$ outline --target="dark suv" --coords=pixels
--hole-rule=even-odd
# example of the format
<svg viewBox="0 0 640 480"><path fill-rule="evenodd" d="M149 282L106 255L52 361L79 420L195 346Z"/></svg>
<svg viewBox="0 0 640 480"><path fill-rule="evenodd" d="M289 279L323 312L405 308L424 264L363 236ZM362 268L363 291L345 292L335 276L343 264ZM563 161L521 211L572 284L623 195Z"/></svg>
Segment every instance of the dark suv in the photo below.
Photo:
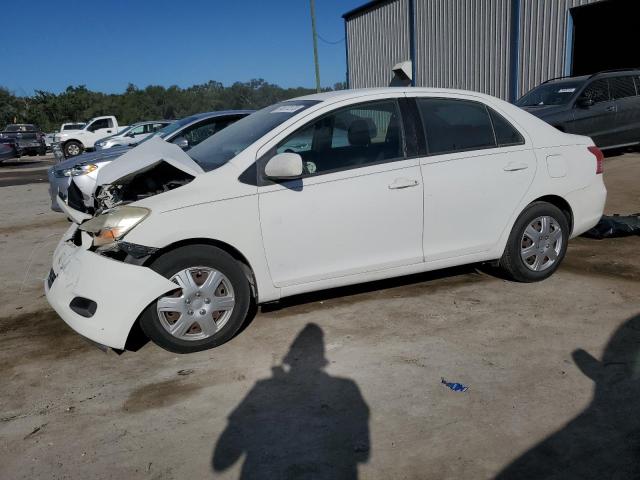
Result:
<svg viewBox="0 0 640 480"><path fill-rule="evenodd" d="M517 105L564 132L590 136L599 148L605 149L636 145L640 143L640 70L621 70L603 72L585 76L555 78L547 81L536 87L518 100Z"/></svg>

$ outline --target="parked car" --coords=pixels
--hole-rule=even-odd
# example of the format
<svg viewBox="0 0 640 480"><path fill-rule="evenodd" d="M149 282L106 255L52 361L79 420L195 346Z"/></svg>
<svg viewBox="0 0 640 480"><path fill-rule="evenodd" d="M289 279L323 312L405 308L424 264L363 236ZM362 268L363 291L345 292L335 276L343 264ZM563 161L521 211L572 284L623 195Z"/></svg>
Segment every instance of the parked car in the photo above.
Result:
<svg viewBox="0 0 640 480"><path fill-rule="evenodd" d="M107 164L130 150L132 146L118 146L87 153L68 159L48 169L49 188L52 210L61 211L57 201L59 195L66 199L73 178L75 196L81 198L87 208L92 208L94 204L93 195L99 170ZM233 110L227 111L210 112L198 114L170 123L153 134L167 142L178 144L182 149L186 150L197 145L205 139L229 125L252 112L248 110Z"/></svg>
<svg viewBox="0 0 640 480"><path fill-rule="evenodd" d="M13 158L19 158L19 154L14 140L10 139L0 139L0 162Z"/></svg>
<svg viewBox="0 0 640 480"><path fill-rule="evenodd" d="M517 105L564 132L590 136L598 147L606 149L637 145L640 141L640 70L619 70L603 72L591 75L572 77L564 77L548 80L532 90L517 101Z"/></svg>
<svg viewBox="0 0 640 480"><path fill-rule="evenodd" d="M78 155L85 151L90 151L94 149L95 142L109 135L119 133L128 126L120 126L115 116L100 116L89 120L85 126L76 130L66 129L55 135L54 142L52 147L54 154L59 161L63 159Z"/></svg>
<svg viewBox="0 0 640 480"><path fill-rule="evenodd" d="M133 146L173 122L172 121L166 120L161 120L159 121L152 121L138 122L130 126L117 134L101 139L95 143L95 150L103 150L118 146Z"/></svg>
<svg viewBox="0 0 640 480"><path fill-rule="evenodd" d="M588 137L565 134L511 104L483 94L444 89L398 88L328 92L282 102L261 110L237 122L187 151L153 137L102 168L97 178L96 211L86 214L70 197L60 205L73 222L56 249L45 289L49 303L74 330L100 344L123 350L131 328L138 321L145 334L164 349L183 353L214 347L232 338L246 319L250 305L274 301L295 294L475 262L497 262L512 279L526 283L546 279L557 269L565 254L568 240L595 226L602 214L607 193L602 178L602 154Z"/></svg>
<svg viewBox="0 0 640 480"><path fill-rule="evenodd" d="M8 124L0 134L0 140L9 139L14 141L18 154L22 155L26 154L32 156L46 154L46 146L44 140L44 135L36 125L30 124Z"/></svg>

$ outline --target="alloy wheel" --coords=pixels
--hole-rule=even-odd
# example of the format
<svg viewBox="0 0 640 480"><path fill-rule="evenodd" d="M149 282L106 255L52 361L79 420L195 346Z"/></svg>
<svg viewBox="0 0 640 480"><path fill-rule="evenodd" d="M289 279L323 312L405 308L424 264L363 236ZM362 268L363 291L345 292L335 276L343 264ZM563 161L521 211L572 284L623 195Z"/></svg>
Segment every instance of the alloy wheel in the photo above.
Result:
<svg viewBox="0 0 640 480"><path fill-rule="evenodd" d="M557 261L563 246L563 237L561 228L559 223L552 216L542 216L536 218L526 227L521 240L521 248L520 255L525 265L531 270L540 272L548 269Z"/></svg>

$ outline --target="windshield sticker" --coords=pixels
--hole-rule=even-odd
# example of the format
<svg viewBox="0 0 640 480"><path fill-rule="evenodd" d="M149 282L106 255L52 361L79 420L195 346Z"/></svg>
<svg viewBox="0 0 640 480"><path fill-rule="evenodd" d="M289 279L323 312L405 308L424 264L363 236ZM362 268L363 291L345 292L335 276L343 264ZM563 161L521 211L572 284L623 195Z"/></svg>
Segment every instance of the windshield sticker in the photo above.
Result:
<svg viewBox="0 0 640 480"><path fill-rule="evenodd" d="M577 89L575 88L566 88L558 90L558 93L572 93Z"/></svg>
<svg viewBox="0 0 640 480"><path fill-rule="evenodd" d="M281 106L270 112L272 113L292 113L305 107L304 105L284 105L286 106Z"/></svg>

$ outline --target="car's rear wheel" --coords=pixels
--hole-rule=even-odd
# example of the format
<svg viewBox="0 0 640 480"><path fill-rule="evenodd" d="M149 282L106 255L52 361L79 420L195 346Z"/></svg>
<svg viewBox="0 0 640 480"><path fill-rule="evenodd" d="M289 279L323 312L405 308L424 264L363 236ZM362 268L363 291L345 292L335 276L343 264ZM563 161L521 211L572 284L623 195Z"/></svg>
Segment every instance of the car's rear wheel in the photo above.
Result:
<svg viewBox="0 0 640 480"><path fill-rule="evenodd" d="M82 145L78 142L73 140L68 142L64 145L64 153L67 158L79 155L81 154L83 149Z"/></svg>
<svg viewBox="0 0 640 480"><path fill-rule="evenodd" d="M251 289L247 278L239 262L226 252L214 246L202 245L195 245L178 248L158 258L150 267L157 272L168 278L179 286L174 290L159 298L145 310L140 320L141 327L145 334L158 345L170 351L178 353L188 353L213 348L231 339L244 322L251 302Z"/></svg>
<svg viewBox="0 0 640 480"><path fill-rule="evenodd" d="M503 255L500 261L500 266L510 279L522 282L533 282L545 279L552 275L559 266L565 256L569 234L569 223L564 213L557 207L546 202L534 202L525 209L516 222L512 230Z"/></svg>

